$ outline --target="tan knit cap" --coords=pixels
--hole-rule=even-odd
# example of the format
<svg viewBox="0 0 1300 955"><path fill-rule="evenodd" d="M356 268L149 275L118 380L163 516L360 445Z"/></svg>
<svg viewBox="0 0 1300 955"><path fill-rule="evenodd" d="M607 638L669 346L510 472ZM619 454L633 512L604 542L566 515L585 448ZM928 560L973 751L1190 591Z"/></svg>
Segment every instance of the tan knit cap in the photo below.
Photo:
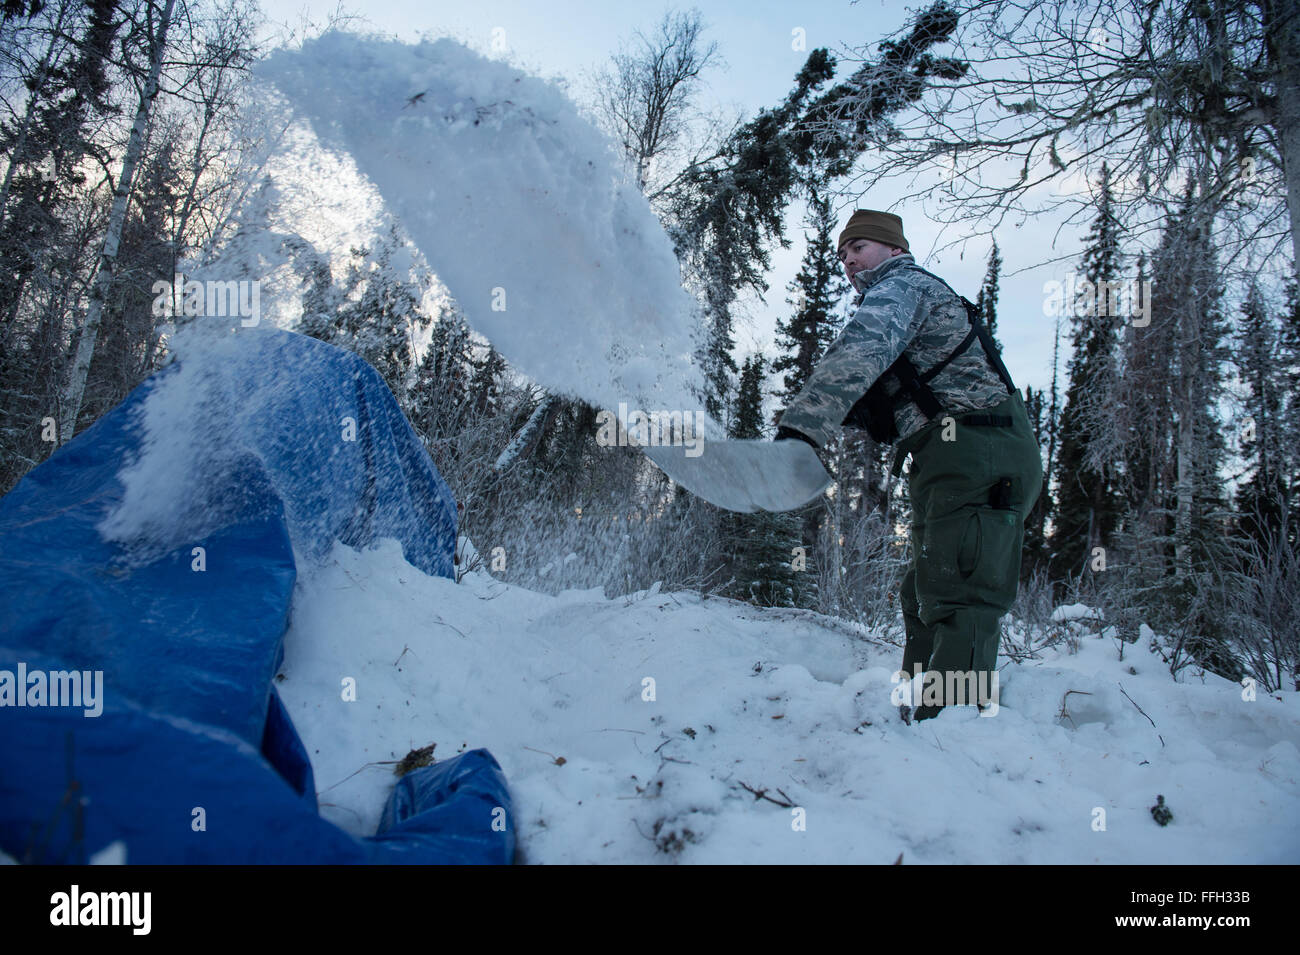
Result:
<svg viewBox="0 0 1300 955"><path fill-rule="evenodd" d="M901 248L905 252L909 251L907 241L903 233L903 224L900 217L891 213L873 210L858 209L853 213L841 234L837 248L842 248L846 241L856 238L861 238L873 240L889 246Z"/></svg>

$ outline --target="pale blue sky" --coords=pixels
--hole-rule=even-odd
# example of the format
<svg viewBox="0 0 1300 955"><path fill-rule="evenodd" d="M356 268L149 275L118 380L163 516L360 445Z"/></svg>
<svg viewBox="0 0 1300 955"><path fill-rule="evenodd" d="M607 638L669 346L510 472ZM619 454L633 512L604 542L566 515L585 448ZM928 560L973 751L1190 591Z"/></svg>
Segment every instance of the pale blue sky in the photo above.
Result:
<svg viewBox="0 0 1300 955"><path fill-rule="evenodd" d="M893 0L819 0L797 4L772 0L708 0L694 4L622 6L596 0L565 0L546 4L506 0L478 0L472 4L405 0L375 3L344 1L343 9L360 15L369 29L412 40L425 36L451 36L484 54L504 57L515 65L544 77L564 76L574 97L582 102L587 89L585 79L639 29L650 34L666 10L699 9L705 25L705 40L716 42L723 64L706 74L700 107L741 109L746 117L781 102L810 49L826 45L841 60L840 77L855 68L842 54L876 42L908 21L909 8L924 5ZM1050 381L1054 320L1043 315L1044 283L1075 267L1080 232L1044 217L998 234L1006 273L1054 256L1069 255L1072 260L1003 279L999 312L999 332L1008 366L1019 386L1045 387ZM934 250L957 234L923 218L917 204L896 205L899 191L881 190L865 197L847 196L839 200L842 222L854 207L887 208L902 215L914 256L973 300L985 269L990 242L982 236L936 255ZM773 323L788 314L785 287L797 270L803 250L802 209L791 209L786 222L791 249L773 249L767 304L746 299L736 335L740 353L760 349L773 356ZM339 6L336 0L262 0L267 15L277 22L296 25L304 15L320 24ZM792 30L803 29L807 49L792 49Z"/></svg>

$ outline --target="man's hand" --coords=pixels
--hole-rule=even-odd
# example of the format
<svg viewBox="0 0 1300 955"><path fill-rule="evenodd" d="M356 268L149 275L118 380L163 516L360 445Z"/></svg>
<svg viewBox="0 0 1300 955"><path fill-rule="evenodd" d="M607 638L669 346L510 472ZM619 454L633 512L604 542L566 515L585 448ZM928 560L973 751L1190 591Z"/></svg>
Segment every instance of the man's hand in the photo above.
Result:
<svg viewBox="0 0 1300 955"><path fill-rule="evenodd" d="M807 443L815 450L819 450L819 446L812 438L805 434L792 428L784 426L779 426L773 441L787 440L792 438L801 440Z"/></svg>
<svg viewBox="0 0 1300 955"><path fill-rule="evenodd" d="M790 439L796 439L804 441L812 447L818 459L834 481L839 482L839 476L831 466L832 456L826 452L809 436L793 428L782 425L778 427L777 432L773 440L778 441Z"/></svg>

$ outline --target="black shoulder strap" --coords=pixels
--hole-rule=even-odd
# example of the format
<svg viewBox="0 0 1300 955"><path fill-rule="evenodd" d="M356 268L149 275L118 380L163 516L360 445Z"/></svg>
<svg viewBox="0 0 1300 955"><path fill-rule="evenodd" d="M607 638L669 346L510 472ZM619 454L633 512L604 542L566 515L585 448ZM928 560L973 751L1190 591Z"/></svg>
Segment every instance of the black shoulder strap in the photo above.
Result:
<svg viewBox="0 0 1300 955"><path fill-rule="evenodd" d="M1003 383L1009 394L1014 394L1016 390L1012 379L1001 358L1000 353L988 329L977 317L972 320L974 334L978 335L988 361Z"/></svg>
<svg viewBox="0 0 1300 955"><path fill-rule="evenodd" d="M990 333L979 319L979 307L957 292L944 279L913 263L911 267L935 279L957 297L966 309L971 330L961 343L945 358L927 371L917 376L911 361L906 362L911 371L911 387L894 366L890 368L899 378L902 387L895 402L899 404L911 398L929 418L935 417L940 411L931 411L927 408L942 409L927 383L933 379L956 358L967 350L974 340L978 339L989 363L1010 394L1014 394L1016 389Z"/></svg>
<svg viewBox="0 0 1300 955"><path fill-rule="evenodd" d="M933 418L942 413L943 409L936 396L926 383L926 379L918 373L913 363L903 354L889 368L900 381L901 389L894 402L896 406L909 399L915 402L927 418Z"/></svg>

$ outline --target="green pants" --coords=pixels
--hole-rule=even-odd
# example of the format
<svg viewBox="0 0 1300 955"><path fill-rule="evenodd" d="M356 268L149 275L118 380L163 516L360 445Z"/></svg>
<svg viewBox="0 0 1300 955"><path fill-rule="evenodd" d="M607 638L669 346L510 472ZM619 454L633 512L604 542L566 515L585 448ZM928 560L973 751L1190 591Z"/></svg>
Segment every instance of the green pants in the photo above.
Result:
<svg viewBox="0 0 1300 955"><path fill-rule="evenodd" d="M941 417L898 444L898 455L910 452L909 490L913 513L911 535L913 562L903 579L900 597L907 639L902 668L910 678L918 669L946 674L959 671L992 686L1000 637L999 619L1012 607L1018 588L1025 518L1039 495L1043 477L1040 452L1018 392L994 408L953 417L947 425ZM972 698L945 699L940 703L975 702ZM937 710L927 707L918 716L934 715ZM944 686L963 685L947 676Z"/></svg>

